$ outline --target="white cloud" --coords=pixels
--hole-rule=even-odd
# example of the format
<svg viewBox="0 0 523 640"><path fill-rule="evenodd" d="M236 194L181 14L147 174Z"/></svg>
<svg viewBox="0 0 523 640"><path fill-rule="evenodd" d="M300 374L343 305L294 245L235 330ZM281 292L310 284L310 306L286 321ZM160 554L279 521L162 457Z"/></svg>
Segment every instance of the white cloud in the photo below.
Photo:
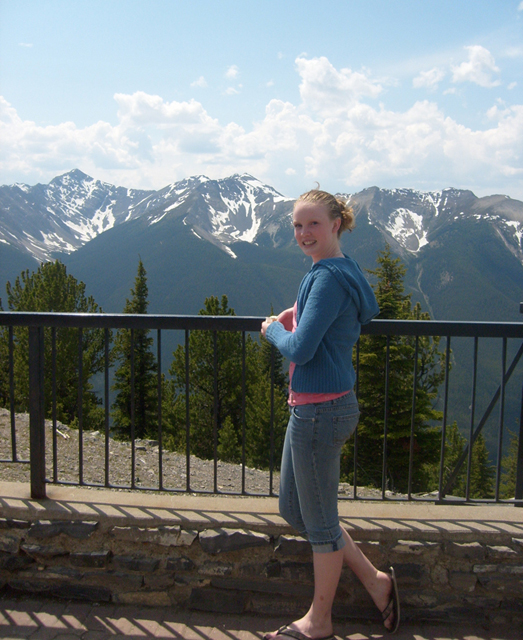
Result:
<svg viewBox="0 0 523 640"><path fill-rule="evenodd" d="M32 48L33 46L33 44L31 43L25 43L21 42L20 44L19 42L19 46L27 48Z"/></svg>
<svg viewBox="0 0 523 640"><path fill-rule="evenodd" d="M445 76L445 71L439 68L435 67L433 69L419 73L417 77L413 79L413 87L418 88L426 87L431 90L435 90L441 81Z"/></svg>
<svg viewBox="0 0 523 640"><path fill-rule="evenodd" d="M238 85L238 87L235 87L231 86L226 89L225 89L224 93L227 95L236 95L240 93L240 88L241 90L242 85Z"/></svg>
<svg viewBox="0 0 523 640"><path fill-rule="evenodd" d="M465 47L468 51L469 55L469 59L458 66L452 66L453 77L452 79L454 83L467 82L472 82L486 88L490 88L499 85L501 81L492 79L493 74L499 73L500 69L496 66L494 58L490 52L485 48L479 45Z"/></svg>
<svg viewBox="0 0 523 640"><path fill-rule="evenodd" d="M499 103L488 111L488 128L474 129L450 117L433 101L419 101L402 110L389 109L373 100L382 93L381 84L369 77L368 73L335 68L326 58L306 58L301 56L295 61L299 76L301 100L296 103L273 99L266 106L264 116L248 127L220 122L197 100L167 102L160 96L139 92L132 94L116 93L117 123L100 122L81 128L70 122L44 127L20 117L12 105L0 97L0 137L4 141L0 153L0 171L4 181L46 182L61 172L78 167L93 176L119 185L141 188L159 188L190 175L203 174L217 178L245 171L271 184L289 196L296 195L317 180L327 188L352 191L371 186L407 186L422 189L432 189L450 186L468 188L480 194L498 192L523 199L523 105L509 106Z"/></svg>
<svg viewBox="0 0 523 640"><path fill-rule="evenodd" d="M207 88L208 84L204 76L200 76L197 80L193 81L190 86L193 87Z"/></svg>
<svg viewBox="0 0 523 640"><path fill-rule="evenodd" d="M523 11L523 1L521 2L520 3L518 7L518 11Z"/></svg>
<svg viewBox="0 0 523 640"><path fill-rule="evenodd" d="M239 73L239 68L235 65L231 65L227 70L225 74L225 77L229 79L236 79Z"/></svg>
<svg viewBox="0 0 523 640"><path fill-rule="evenodd" d="M300 91L303 102L312 109L320 113L324 112L343 111L360 98L365 97L375 98L383 91L380 84L370 79L363 72L354 72L349 69L342 69L338 71L329 61L326 57L308 59L300 55L295 61L298 72L301 78Z"/></svg>

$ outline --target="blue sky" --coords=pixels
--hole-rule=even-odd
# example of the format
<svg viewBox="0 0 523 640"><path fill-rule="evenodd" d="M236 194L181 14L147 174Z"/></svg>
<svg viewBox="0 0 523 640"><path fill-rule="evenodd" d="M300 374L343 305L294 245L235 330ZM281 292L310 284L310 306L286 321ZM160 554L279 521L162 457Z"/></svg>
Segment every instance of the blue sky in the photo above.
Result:
<svg viewBox="0 0 523 640"><path fill-rule="evenodd" d="M0 0L0 184L45 182L76 167L96 178L122 186L157 189L190 175L203 174L215 179L246 171L293 198L318 182L327 190L349 193L374 185L386 188L410 187L426 191L454 187L472 189L478 196L501 192L523 201L523 0L315 0Z"/></svg>

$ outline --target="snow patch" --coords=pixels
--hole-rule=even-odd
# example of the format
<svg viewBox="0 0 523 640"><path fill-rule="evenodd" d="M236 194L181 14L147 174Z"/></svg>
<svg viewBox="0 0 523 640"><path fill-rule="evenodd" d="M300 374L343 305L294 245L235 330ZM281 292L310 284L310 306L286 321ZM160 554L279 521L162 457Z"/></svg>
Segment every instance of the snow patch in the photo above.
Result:
<svg viewBox="0 0 523 640"><path fill-rule="evenodd" d="M386 228L400 245L409 251L415 253L428 243L427 237L427 233L423 228L423 216L405 208L400 208L391 213L388 224Z"/></svg>

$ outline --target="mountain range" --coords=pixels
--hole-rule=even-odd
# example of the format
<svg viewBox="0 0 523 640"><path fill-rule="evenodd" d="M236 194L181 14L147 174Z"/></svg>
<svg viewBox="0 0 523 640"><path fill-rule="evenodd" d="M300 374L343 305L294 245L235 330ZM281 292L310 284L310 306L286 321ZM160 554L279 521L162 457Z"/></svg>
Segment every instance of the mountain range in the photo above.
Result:
<svg viewBox="0 0 523 640"><path fill-rule="evenodd" d="M197 314L207 296L225 294L239 315L260 315L292 305L299 282L311 264L295 245L291 225L293 201L246 173L215 181L202 176L189 177L157 191L127 189L96 180L75 169L46 183L33 186L22 184L0 186L0 262L3 283L14 280L23 269L35 270L39 262L59 258L76 278L86 283L87 291L106 312L121 312L133 285L139 257L147 270L151 313ZM353 256L363 268L375 269L377 253L388 243L407 266L406 288L436 320L520 320L519 303L523 298L523 203L500 194L479 198L470 191L450 188L437 192L371 187L360 192L340 194L351 201L356 217L356 230L343 236L343 250Z"/></svg>

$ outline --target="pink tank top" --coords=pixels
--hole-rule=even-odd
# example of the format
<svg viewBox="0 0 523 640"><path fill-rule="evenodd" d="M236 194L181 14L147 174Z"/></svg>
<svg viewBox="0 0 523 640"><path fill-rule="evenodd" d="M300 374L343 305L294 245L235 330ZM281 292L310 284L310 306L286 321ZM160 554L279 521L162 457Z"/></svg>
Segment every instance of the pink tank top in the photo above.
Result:
<svg viewBox="0 0 523 640"><path fill-rule="evenodd" d="M289 366L289 392L288 403L290 406L294 406L306 404L313 404L333 400L349 393L349 390L341 393L309 393L297 392L292 390L292 378L296 364L291 362ZM296 317L297 313L297 302L295 302L293 309L293 325L292 332L296 331L297 323Z"/></svg>

